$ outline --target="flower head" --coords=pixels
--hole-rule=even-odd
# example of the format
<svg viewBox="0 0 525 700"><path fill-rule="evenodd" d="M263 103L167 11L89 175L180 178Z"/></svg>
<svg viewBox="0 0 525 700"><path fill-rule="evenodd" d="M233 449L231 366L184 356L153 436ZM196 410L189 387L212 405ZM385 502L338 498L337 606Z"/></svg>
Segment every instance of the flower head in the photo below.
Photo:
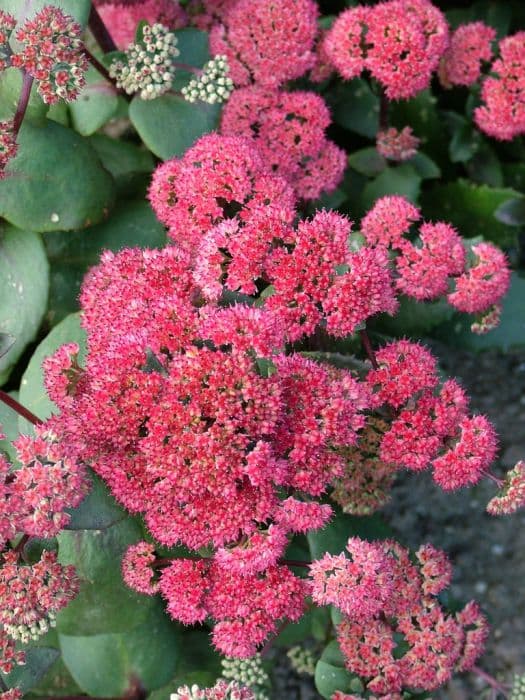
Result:
<svg viewBox="0 0 525 700"><path fill-rule="evenodd" d="M18 147L14 131L14 126L13 121L0 121L0 181L4 176L4 170L9 161L17 155Z"/></svg>
<svg viewBox="0 0 525 700"><path fill-rule="evenodd" d="M493 497L487 506L487 511L492 515L512 514L521 508L525 506L525 461L519 461L512 469L507 472L505 479L500 491L497 496Z"/></svg>
<svg viewBox="0 0 525 700"><path fill-rule="evenodd" d="M230 77L228 76L229 68L226 56L217 55L202 67L202 74L198 77L191 80L186 86L182 88L182 94L188 102L194 102L198 100L211 104L226 102L233 90L233 83Z"/></svg>
<svg viewBox="0 0 525 700"><path fill-rule="evenodd" d="M227 56L233 82L239 87L253 82L270 87L277 87L286 81L299 77L314 64L313 46L317 30L317 6L313 0L239 0L223 15L222 24L214 25L210 34L210 47L212 55L223 54Z"/></svg>
<svg viewBox="0 0 525 700"><path fill-rule="evenodd" d="M485 312L500 301L509 288L511 274L506 256L503 252L491 243L483 242L472 246L472 259L467 270L457 278L455 291L449 294L447 298L450 304L460 311L468 313L474 313Z"/></svg>
<svg viewBox="0 0 525 700"><path fill-rule="evenodd" d="M179 29L185 26L187 22L186 14L179 2L171 0L135 0L131 2L124 2L120 0L101 3L98 11L105 25L110 28L111 35L119 49L126 50L130 44L134 43L138 25L142 21L146 21L150 26L159 23L172 30Z"/></svg>
<svg viewBox="0 0 525 700"><path fill-rule="evenodd" d="M492 56L492 50L491 43L496 35L496 31L482 22L472 22L458 27L451 36L449 47L441 59L439 70L439 77L441 84L445 87L456 85L470 86L480 78L482 61L489 61Z"/></svg>
<svg viewBox="0 0 525 700"><path fill-rule="evenodd" d="M12 65L23 69L36 79L39 93L46 104L56 103L60 98L70 102L75 99L85 83L85 74L88 66L87 59L82 51L83 45L81 37L82 27L69 15L65 14L58 8L48 4L31 19L27 20L16 32L16 38L22 45L22 50L12 56Z"/></svg>
<svg viewBox="0 0 525 700"><path fill-rule="evenodd" d="M10 14L0 10L0 72L9 67L12 51L9 43L11 35L16 25L16 19Z"/></svg>
<svg viewBox="0 0 525 700"><path fill-rule="evenodd" d="M492 137L502 140L510 140L521 134L525 133L525 82L523 78L525 61L525 32L521 31L502 40L499 45L500 57L492 64L491 71L497 77L488 77L483 81L481 95L483 104L474 110L474 119L479 128Z"/></svg>
<svg viewBox="0 0 525 700"><path fill-rule="evenodd" d="M116 80L116 85L130 95L138 93L143 100L152 100L167 92L171 87L175 72L173 58L178 56L177 41L175 34L162 24L156 23L151 26L147 24L142 27L142 38L138 43L134 43L127 47L125 60L115 60L111 65L109 71L110 76Z"/></svg>
<svg viewBox="0 0 525 700"><path fill-rule="evenodd" d="M394 127L378 132L376 138L376 148L380 155L390 160L401 162L412 158L417 152L420 141L417 137L412 134L412 127L406 126L400 131Z"/></svg>

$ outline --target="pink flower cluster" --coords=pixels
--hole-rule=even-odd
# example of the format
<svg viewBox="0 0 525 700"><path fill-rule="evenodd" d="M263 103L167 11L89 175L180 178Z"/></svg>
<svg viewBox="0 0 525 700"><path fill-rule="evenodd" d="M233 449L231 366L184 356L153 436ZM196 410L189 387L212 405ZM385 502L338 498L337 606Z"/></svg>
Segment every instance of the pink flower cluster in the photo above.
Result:
<svg viewBox="0 0 525 700"><path fill-rule="evenodd" d="M521 134L525 133L525 32L523 31L502 39L499 44L499 51L500 57L492 64L490 72L497 75L488 77L483 81L481 95L483 104L474 111L474 119L480 129L492 137L502 140L510 140Z"/></svg>
<svg viewBox="0 0 525 700"><path fill-rule="evenodd" d="M3 552L3 562L0 571L0 598L2 602L0 609L0 622L4 632L14 639L20 640L24 643L43 634L55 624L56 613L68 604L78 593L79 581L72 566L63 566L57 562L56 552L44 551L39 561L32 565L19 564L19 553L14 551Z"/></svg>
<svg viewBox="0 0 525 700"><path fill-rule="evenodd" d="M379 455L384 462L417 471L433 466L433 478L444 490L451 490L473 484L485 475L496 454L497 440L494 428L484 416L477 415L469 417L467 413L467 397L459 385L452 379L446 381L437 394L438 379L436 361L428 350L417 344L402 340L387 345L376 354L379 367L369 372L366 379L380 404L384 403L398 410L388 430L381 439Z"/></svg>
<svg viewBox="0 0 525 700"><path fill-rule="evenodd" d="M199 290L192 281L190 258L170 246L161 251L124 250L118 254L105 253L99 266L88 274L81 296L89 347L86 369L80 372L75 362L76 346L62 348L46 364L46 384L63 413L50 421L79 460L89 461L110 487L116 498L132 512L143 514L152 536L165 545L183 544L190 549L213 546L213 562L180 561L153 575L154 551L144 544L129 551L123 563L125 581L141 592L154 593L159 588L168 601L168 611L186 625L209 617L215 620L214 645L229 655L249 656L274 630L278 618L296 619L302 613L302 582L279 563L291 534L321 527L331 515L331 507L314 502L343 471L346 462L339 448L355 445L371 392L347 371L325 367L295 354L283 354L284 327L268 309L237 305L228 307L200 306ZM271 372L263 372L258 362L260 357L270 360ZM283 500L283 490L294 494Z"/></svg>
<svg viewBox="0 0 525 700"><path fill-rule="evenodd" d="M258 646L266 640L268 635L276 632L280 621L284 619L295 621L300 618L304 610L305 585L302 579L296 577L287 566L277 565L267 567L263 572L242 574L216 561L212 562L177 559L161 571L159 584L162 595L166 598L169 612L173 618L185 624L193 624L204 621L208 616L215 621L212 634L213 643L222 654L232 657L247 658L255 655Z"/></svg>
<svg viewBox="0 0 525 700"><path fill-rule="evenodd" d="M434 299L445 295L449 303L460 311L467 313L485 314L498 306L510 283L510 271L505 254L491 243L480 243L472 247L472 254L468 256L460 236L452 226L443 222L425 222L419 226L418 238L414 241L408 237L415 223L420 221L420 210L401 196L386 196L377 201L361 222L361 230L369 244L388 247L398 252L394 262L396 274L395 284L399 291L420 301ZM455 286L454 291L448 293L452 282ZM492 319L494 326L498 317Z"/></svg>
<svg viewBox="0 0 525 700"><path fill-rule="evenodd" d="M110 31L112 37L119 49L124 50L134 41L137 28L141 21L145 21L150 25L160 23L172 29L179 29L187 25L187 15L178 1L170 0L144 0L140 2L127 3L120 0L114 2L106 2L97 8L101 18Z"/></svg>
<svg viewBox="0 0 525 700"><path fill-rule="evenodd" d="M239 237L247 250L245 255L254 255L260 250L264 251L274 237L286 239L287 231L295 216L295 198L289 185L280 177L273 174L257 149L249 140L236 136L222 136L212 134L201 137L180 159L172 159L159 166L154 174L149 194L151 204L159 220L168 226L170 237L182 248L195 256L205 234L213 227L225 221L225 226L217 231L226 232L238 223L242 228L242 233Z"/></svg>
<svg viewBox="0 0 525 700"><path fill-rule="evenodd" d="M16 38L23 48L11 57L11 65L26 70L37 82L38 90L45 103L52 104L62 99L69 101L74 100L85 83L85 73L88 66L87 59L82 51L83 45L81 37L82 27L70 16L65 14L58 8L48 4L31 19L27 20L16 32Z"/></svg>
<svg viewBox="0 0 525 700"><path fill-rule="evenodd" d="M371 414L368 419L365 427L360 435L358 444L353 447L343 449L341 453L345 460L344 474L333 482L330 498L338 504L344 512L354 515L368 515L381 508L387 503L390 497L390 490L399 466L385 462L378 456L382 437L389 427L387 421Z"/></svg>
<svg viewBox="0 0 525 700"><path fill-rule="evenodd" d="M16 21L14 17L8 13L4 12L0 10L0 72L9 67L10 63L10 58L12 51L9 42L13 31L16 26Z"/></svg>
<svg viewBox="0 0 525 700"><path fill-rule="evenodd" d="M301 221L295 230L292 225L295 215L293 194L283 179L268 172L259 153L249 140L234 136L203 136L180 160L168 161L156 170L150 190L150 200L159 219L168 225L171 238L194 258L193 278L207 300L217 301L224 289L257 295L259 282L269 286L264 307L285 331L286 339L294 341L313 332L321 322L333 336L345 336L353 332L369 317L380 312L393 313L397 308L386 253L382 248L371 246L352 252L347 245L351 224L345 217L334 212L319 211L310 221Z"/></svg>
<svg viewBox="0 0 525 700"><path fill-rule="evenodd" d="M36 437L20 436L14 444L17 452L17 459L21 465L17 470L11 472L10 465L4 458L0 458L3 483L0 504L0 530L1 546L5 546L6 541L21 532L31 536L47 538L55 536L68 522L70 517L64 509L77 506L85 495L87 486L83 470L77 463L66 457L54 434L42 429L37 429Z"/></svg>
<svg viewBox="0 0 525 700"><path fill-rule="evenodd" d="M525 461L519 461L512 469L508 471L503 482L500 486L500 491L497 496L493 497L487 506L487 511L492 515L512 514L525 506Z"/></svg>
<svg viewBox="0 0 525 700"><path fill-rule="evenodd" d="M203 689L196 685L191 686L182 686L177 689L176 693L171 695L171 700L255 700L255 696L251 689L245 686L240 685L234 681L229 682L225 680L221 679L211 688Z"/></svg>
<svg viewBox="0 0 525 700"><path fill-rule="evenodd" d="M59 564L55 552L44 551L36 563L29 565L22 561L24 545L29 537L52 538L68 523L70 516L64 511L79 504L86 490L86 483L83 471L76 463L65 457L55 435L42 426L37 426L34 437L22 436L14 443L18 465L15 471L4 457L0 455L0 550L1 554L0 577L0 671L8 674L14 666L25 662L24 652L17 647L17 642L25 643L47 632L50 626L54 626L56 614L76 595L79 583L73 568ZM6 697L21 697L17 689L12 689ZM11 542L18 539L18 543L15 548Z"/></svg>
<svg viewBox="0 0 525 700"><path fill-rule="evenodd" d="M298 197L304 199L316 199L325 191L332 191L341 180L346 164L345 152L326 139L324 133L330 122L329 111L323 99L314 92L273 90L255 85L234 91L223 110L221 128L223 134L252 139L266 162L274 172L286 179L294 189Z"/></svg>
<svg viewBox="0 0 525 700"><path fill-rule="evenodd" d="M212 55L223 55L227 57L231 77L236 86L244 86L254 82L265 87L277 88L285 82L299 77L313 66L314 58L313 48L317 30L317 21L318 9L314 0L239 0L221 12L222 22L211 27L210 38L210 48ZM213 3L222 7L225 3Z"/></svg>
<svg viewBox="0 0 525 700"><path fill-rule="evenodd" d="M411 98L429 85L431 77L448 46L449 38L448 24L442 12L428 0L392 0L371 6L359 5L341 12L323 40L323 52L343 78L350 79L358 76L366 69L383 86L387 97L391 100Z"/></svg>
<svg viewBox="0 0 525 700"><path fill-rule="evenodd" d="M391 160L400 162L411 159L417 152L420 141L417 137L413 135L411 127L407 126L400 131L393 127L378 132L376 138L376 147L378 152L384 157Z"/></svg>
<svg viewBox="0 0 525 700"><path fill-rule="evenodd" d="M366 680L366 690L382 697L394 697L406 687L432 691L447 681L455 670L463 671L471 668L482 651L488 630L486 620L473 601L456 615L448 614L441 608L436 597L450 582L452 570L445 553L429 545L422 546L416 554L417 564L412 563L408 551L393 541L370 543L358 538L350 538L347 545L348 557L344 554L333 556L328 554L310 566L311 594L316 603L336 605L344 615L337 629L338 640L348 669ZM345 698L344 694L335 697Z"/></svg>
<svg viewBox="0 0 525 700"><path fill-rule="evenodd" d="M0 179L4 178L4 170L9 161L16 156L18 148L14 131L14 126L12 121L0 121Z"/></svg>
<svg viewBox="0 0 525 700"><path fill-rule="evenodd" d="M449 47L442 57L438 72L441 84L445 87L456 85L470 86L478 80L481 74L481 68L482 62L489 62L492 56L491 42L495 39L496 31L482 22L474 22L461 25L452 33Z"/></svg>

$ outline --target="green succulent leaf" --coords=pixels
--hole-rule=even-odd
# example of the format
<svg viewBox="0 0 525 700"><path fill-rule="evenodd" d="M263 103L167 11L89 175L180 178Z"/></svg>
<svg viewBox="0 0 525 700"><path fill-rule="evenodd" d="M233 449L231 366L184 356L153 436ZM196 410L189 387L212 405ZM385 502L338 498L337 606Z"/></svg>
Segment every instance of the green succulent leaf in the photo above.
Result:
<svg viewBox="0 0 525 700"><path fill-rule="evenodd" d="M44 126L37 126L24 121L19 137L19 150L17 156L10 161L6 169L6 177L0 181L0 215L14 225L24 229L43 232L57 230L70 230L84 228L95 224L106 218L113 205L115 190L112 177L102 166L96 153L87 141L74 132L52 121L46 120Z"/></svg>
<svg viewBox="0 0 525 700"><path fill-rule="evenodd" d="M49 283L49 267L41 239L38 234L25 230L21 230L5 223L0 223L0 330L3 340L0 358L0 386L6 381L14 365L26 347L35 337L42 321L46 307Z"/></svg>

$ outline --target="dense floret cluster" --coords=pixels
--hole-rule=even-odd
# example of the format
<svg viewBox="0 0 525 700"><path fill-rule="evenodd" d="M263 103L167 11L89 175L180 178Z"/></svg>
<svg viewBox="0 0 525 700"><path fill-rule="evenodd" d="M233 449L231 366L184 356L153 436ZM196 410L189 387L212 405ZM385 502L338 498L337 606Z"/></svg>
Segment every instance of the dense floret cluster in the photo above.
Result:
<svg viewBox="0 0 525 700"><path fill-rule="evenodd" d="M417 563L412 563L408 551L393 541L370 543L358 538L350 538L347 544L348 555L327 555L310 566L312 597L321 604L333 604L341 610L343 618L337 629L338 640L348 669L366 680L366 689L383 697L402 692L403 688L435 689L447 681L455 670L466 670L472 667L482 650L487 634L487 622L473 601L454 616L442 610L436 597L450 582L452 570L445 553L426 544L416 552Z"/></svg>
<svg viewBox="0 0 525 700"><path fill-rule="evenodd" d="M393 100L411 98L429 85L431 77L449 44L449 31L445 16L428 0L392 0L371 6L360 5L348 9L339 15L323 41L323 52L342 77L348 80L359 75L366 70L383 86L388 99Z"/></svg>

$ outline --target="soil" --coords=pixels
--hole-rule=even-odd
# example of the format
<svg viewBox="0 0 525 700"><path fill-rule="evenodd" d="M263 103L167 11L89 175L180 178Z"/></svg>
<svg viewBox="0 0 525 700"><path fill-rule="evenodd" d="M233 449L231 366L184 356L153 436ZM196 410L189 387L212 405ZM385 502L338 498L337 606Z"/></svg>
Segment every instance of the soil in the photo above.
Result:
<svg viewBox="0 0 525 700"><path fill-rule="evenodd" d="M512 684L512 678L525 672L525 511L512 516L492 517L485 512L485 506L495 492L495 485L487 480L472 488L446 494L433 484L429 474L418 475L402 474L394 487L392 500L385 510L384 515L401 543L416 550L421 543L428 542L447 551L454 565L454 578L450 590L452 598L462 603L474 598L481 604L490 620L491 634L479 666L502 682ZM470 354L432 341L431 346L438 357L445 373L458 378L470 395L472 411L485 414L495 423L500 436L499 459L493 471L498 476L525 457L525 352ZM296 677L283 663L276 671L274 698L293 700L317 700L319 696L309 679ZM472 673L457 677L447 686L433 695L436 700L480 700L491 697L486 683Z"/></svg>

